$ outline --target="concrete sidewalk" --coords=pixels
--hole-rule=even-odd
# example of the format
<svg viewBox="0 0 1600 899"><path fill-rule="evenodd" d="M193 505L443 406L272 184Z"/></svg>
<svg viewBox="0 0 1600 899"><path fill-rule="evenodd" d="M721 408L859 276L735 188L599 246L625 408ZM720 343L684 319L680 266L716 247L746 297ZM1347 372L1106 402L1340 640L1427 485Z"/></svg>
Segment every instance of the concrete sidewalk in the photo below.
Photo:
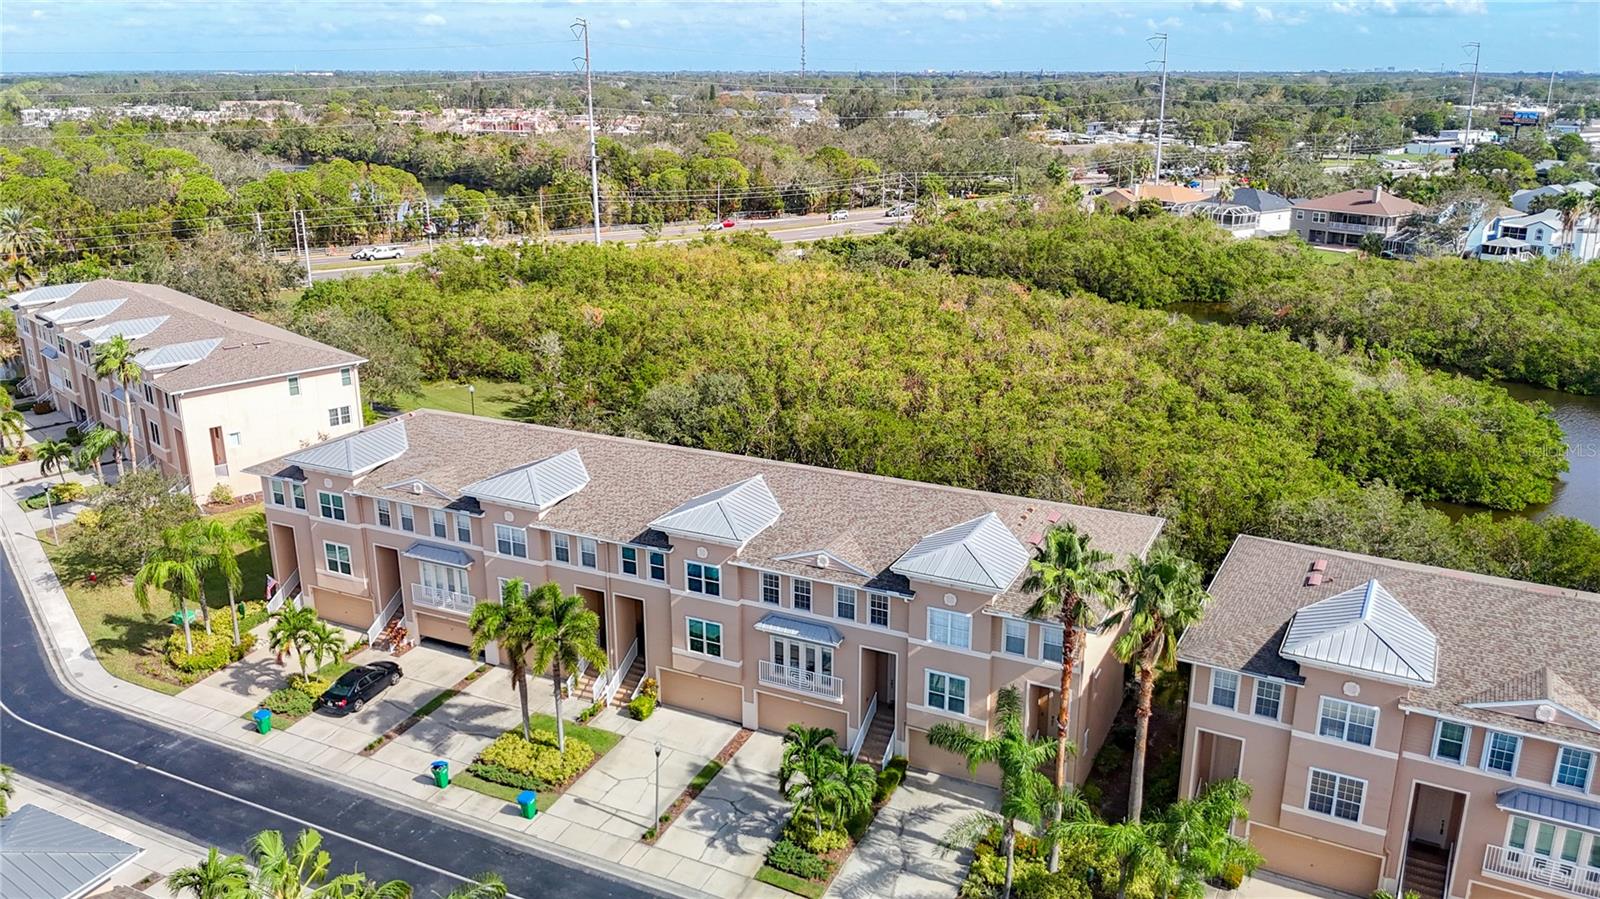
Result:
<svg viewBox="0 0 1600 899"><path fill-rule="evenodd" d="M911 771L871 826L867 834L838 872L826 895L840 899L873 899L877 897L953 897L965 876L971 852L950 853L940 843L955 824L975 812L994 810L998 805L998 791L991 787L926 772Z"/></svg>

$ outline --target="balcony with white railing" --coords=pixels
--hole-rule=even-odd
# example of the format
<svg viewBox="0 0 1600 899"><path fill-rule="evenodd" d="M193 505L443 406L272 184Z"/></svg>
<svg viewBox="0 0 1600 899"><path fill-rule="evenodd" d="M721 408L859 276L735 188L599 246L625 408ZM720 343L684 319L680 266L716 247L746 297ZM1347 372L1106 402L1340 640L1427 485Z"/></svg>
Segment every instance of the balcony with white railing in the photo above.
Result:
<svg viewBox="0 0 1600 899"><path fill-rule="evenodd" d="M1486 847L1483 869L1485 873L1500 878L1536 885L1587 899L1600 899L1600 872L1586 866L1526 850L1492 844Z"/></svg>
<svg viewBox="0 0 1600 899"><path fill-rule="evenodd" d="M412 599L417 605L469 615L476 602L476 598L469 594L455 592L442 588L413 583Z"/></svg>
<svg viewBox="0 0 1600 899"><path fill-rule="evenodd" d="M802 668L778 665L768 660L762 659L759 666L759 679L762 684L776 686L795 691L842 701L844 686L842 680L834 676L807 670Z"/></svg>

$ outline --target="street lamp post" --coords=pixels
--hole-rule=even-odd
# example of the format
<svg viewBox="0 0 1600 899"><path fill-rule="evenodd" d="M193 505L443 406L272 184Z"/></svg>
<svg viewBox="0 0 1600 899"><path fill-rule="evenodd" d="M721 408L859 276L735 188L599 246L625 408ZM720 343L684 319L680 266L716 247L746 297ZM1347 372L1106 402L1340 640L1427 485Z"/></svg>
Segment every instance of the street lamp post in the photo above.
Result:
<svg viewBox="0 0 1600 899"><path fill-rule="evenodd" d="M475 415L475 385L468 384L467 389L469 395L471 414Z"/></svg>
<svg viewBox="0 0 1600 899"><path fill-rule="evenodd" d="M663 747L658 739L654 744L655 766L655 814L652 820L651 829L659 827L661 814L660 809L660 782L659 773L660 761Z"/></svg>
<svg viewBox="0 0 1600 899"><path fill-rule="evenodd" d="M57 528L56 519L53 507L53 496L47 484L45 491L47 506L47 515L49 519L52 537L52 541L56 546L60 546Z"/></svg>

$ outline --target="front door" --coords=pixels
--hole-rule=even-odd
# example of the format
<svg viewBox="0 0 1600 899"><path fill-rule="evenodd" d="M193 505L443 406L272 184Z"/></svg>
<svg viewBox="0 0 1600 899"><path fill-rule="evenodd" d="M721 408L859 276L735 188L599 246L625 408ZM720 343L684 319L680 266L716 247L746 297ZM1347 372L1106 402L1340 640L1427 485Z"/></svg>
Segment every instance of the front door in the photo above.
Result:
<svg viewBox="0 0 1600 899"><path fill-rule="evenodd" d="M1445 849L1449 841L1449 825L1453 810L1456 793L1419 785L1412 825L1412 839Z"/></svg>

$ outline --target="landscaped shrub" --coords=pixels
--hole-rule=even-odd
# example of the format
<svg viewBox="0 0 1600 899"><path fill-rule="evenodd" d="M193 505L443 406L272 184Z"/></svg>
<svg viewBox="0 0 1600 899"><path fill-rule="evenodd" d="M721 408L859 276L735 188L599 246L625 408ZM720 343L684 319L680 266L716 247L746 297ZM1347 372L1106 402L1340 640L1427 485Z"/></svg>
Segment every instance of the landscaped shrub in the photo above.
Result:
<svg viewBox="0 0 1600 899"><path fill-rule="evenodd" d="M9 466L18 463L20 460L15 453L5 453L0 455L0 467Z"/></svg>
<svg viewBox="0 0 1600 899"><path fill-rule="evenodd" d="M74 447L80 446L84 440L84 433L75 425L67 428L64 434L64 440L69 444Z"/></svg>
<svg viewBox="0 0 1600 899"><path fill-rule="evenodd" d="M811 852L820 855L842 848L849 844L850 839L846 834L832 829L821 831L808 842L807 847Z"/></svg>
<svg viewBox="0 0 1600 899"><path fill-rule="evenodd" d="M539 778L517 772L500 765L480 762L474 762L466 768L468 773L487 781L522 790L546 790L549 786Z"/></svg>
<svg viewBox="0 0 1600 899"><path fill-rule="evenodd" d="M254 635L244 634L238 648L232 645L231 635L219 632L209 633L199 629L190 629L194 652L188 652L184 635L180 628L170 635L167 642L166 655L170 664L179 670L190 673L207 673L218 669L240 658L254 646Z"/></svg>
<svg viewBox="0 0 1600 899"><path fill-rule="evenodd" d="M578 715L576 720L580 723L586 723L605 709L606 704L604 700L599 700L584 709Z"/></svg>
<svg viewBox="0 0 1600 899"><path fill-rule="evenodd" d="M79 511L78 515L74 519L75 524L81 529L92 530L98 527L101 521L101 512L96 508L88 507Z"/></svg>
<svg viewBox="0 0 1600 899"><path fill-rule="evenodd" d="M767 864L781 871L811 880L821 880L829 874L828 862L788 839L777 841L770 849L767 856Z"/></svg>
<svg viewBox="0 0 1600 899"><path fill-rule="evenodd" d="M532 777L551 785L564 785L588 767L595 757L594 750L584 741L568 739L565 754L556 749L556 734L547 730L533 730L531 741L523 738L519 732L513 731L503 734L481 752L476 761L484 764L497 765L515 773Z"/></svg>
<svg viewBox="0 0 1600 899"><path fill-rule="evenodd" d="M37 414L47 414L53 412L55 407L49 400L39 400L34 403L31 411Z"/></svg>
<svg viewBox="0 0 1600 899"><path fill-rule="evenodd" d="M897 787L903 782L909 763L907 758L903 756L893 756L883 770L879 772L873 798L873 805L879 805L888 801Z"/></svg>
<svg viewBox="0 0 1600 899"><path fill-rule="evenodd" d="M312 698L300 691L291 687L277 690L269 694L262 702L261 706L276 714L287 715L307 715L313 710L314 704Z"/></svg>
<svg viewBox="0 0 1600 899"><path fill-rule="evenodd" d="M291 675L290 680L291 688L303 693L314 700L322 695L331 685L331 681L314 676L302 678L298 675Z"/></svg>
<svg viewBox="0 0 1600 899"><path fill-rule="evenodd" d="M647 677L641 682L639 696L649 696L653 700L658 700L659 696L659 686L657 680L651 677Z"/></svg>
<svg viewBox="0 0 1600 899"><path fill-rule="evenodd" d="M74 501L84 498L88 489L81 483L69 481L55 484L49 488L54 502L58 504Z"/></svg>
<svg viewBox="0 0 1600 899"><path fill-rule="evenodd" d="M638 720L642 721L651 716L656 706L656 698L642 692L628 704L627 708L631 716Z"/></svg>
<svg viewBox="0 0 1600 899"><path fill-rule="evenodd" d="M209 501L214 504L221 505L231 504L234 500L234 494L230 486L224 483L217 483L210 491L208 495Z"/></svg>
<svg viewBox="0 0 1600 899"><path fill-rule="evenodd" d="M241 634L254 628L269 618L264 601L255 600L239 603L243 613L240 622ZM233 624L233 607L226 606L213 612L213 629L219 632L225 631L231 635ZM75 521L82 526L84 516L96 510L90 509L81 511Z"/></svg>

